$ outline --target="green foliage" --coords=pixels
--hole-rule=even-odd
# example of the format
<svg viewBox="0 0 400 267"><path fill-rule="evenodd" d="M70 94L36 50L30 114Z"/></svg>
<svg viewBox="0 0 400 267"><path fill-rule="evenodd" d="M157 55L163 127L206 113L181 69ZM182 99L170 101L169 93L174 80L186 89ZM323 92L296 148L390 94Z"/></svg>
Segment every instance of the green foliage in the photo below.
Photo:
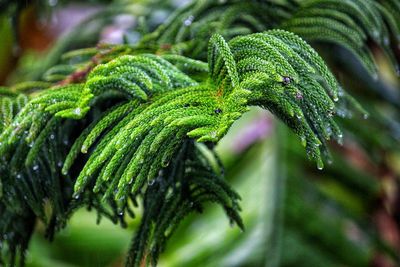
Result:
<svg viewBox="0 0 400 267"><path fill-rule="evenodd" d="M330 1L326 0L312 0L308 1L302 1L299 8L290 19L283 23L283 28L300 35L308 40L315 41L329 42L338 44L350 50L363 64L368 71L377 79L377 75L376 65L373 59L372 52L368 46L368 41L372 41L381 47L389 58L396 69L398 69L398 65L395 57L391 49L390 39L392 35L395 42L399 42L399 25L395 18L400 10L394 4L392 7L393 1L382 1L382 3L370 0L365 1L361 0L351 1L334 0Z"/></svg>
<svg viewBox="0 0 400 267"><path fill-rule="evenodd" d="M382 49L397 67L397 62L391 44L398 42L400 26L395 18L400 12L400 8L396 1L309 0L300 2L294 1L227 1L223 3L205 0L196 1L176 11L166 23L144 36L137 44L107 45L67 52L58 63L44 73L41 81L21 83L8 88L0 87L0 213L4 215L0 222L0 260L12 265L17 261L23 266L24 255L37 218L44 222L50 240L56 231L64 227L72 213L80 207L94 208L100 217L104 216L125 227L125 213L132 217L139 200L143 203L143 214L128 257L127 266L156 265L160 253L164 250L166 242L182 220L191 212L201 211L204 202L215 202L223 208L231 222L244 229L239 213L239 197L222 177L221 166L214 166L218 158L206 156L198 147L205 142L208 151L226 135L233 123L254 105L269 110L286 124L300 139L309 158L316 162L318 169L322 169L325 161L331 161L327 142L332 139L342 145L342 131L338 125L338 117L349 119L354 111L366 117L367 113L338 83L335 77L315 50L303 40L329 42L346 48L377 78L377 71L368 42L372 41Z"/></svg>
<svg viewBox="0 0 400 267"><path fill-rule="evenodd" d="M203 203L208 202L215 202L221 205L224 209L232 224L235 223L242 229L244 229L239 213L238 201L240 198L236 192L232 191L229 185L214 172L209 164L207 159L192 141L186 141L169 166L161 171L155 180L151 181L148 185L149 187L143 197L144 207L143 217L129 254L127 266L141 266L149 264L156 265L159 255L164 249L166 241L174 232L179 222L190 213L196 211L201 213Z"/></svg>

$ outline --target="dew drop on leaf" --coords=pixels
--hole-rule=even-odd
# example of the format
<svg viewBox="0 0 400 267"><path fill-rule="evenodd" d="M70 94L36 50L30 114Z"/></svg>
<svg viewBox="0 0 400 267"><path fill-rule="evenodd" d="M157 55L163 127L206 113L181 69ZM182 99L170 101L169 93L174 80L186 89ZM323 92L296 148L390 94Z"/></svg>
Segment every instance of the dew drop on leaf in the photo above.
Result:
<svg viewBox="0 0 400 267"><path fill-rule="evenodd" d="M80 116L81 114L81 109L80 108L76 108L73 112L74 114Z"/></svg>
<svg viewBox="0 0 400 267"><path fill-rule="evenodd" d="M341 134L339 134L337 135L338 139L337 141L339 145L343 145L343 135Z"/></svg>
<svg viewBox="0 0 400 267"><path fill-rule="evenodd" d="M186 19L185 19L183 23L185 27L186 26L190 26L192 23L194 19L194 17L195 16L191 15Z"/></svg>
<svg viewBox="0 0 400 267"><path fill-rule="evenodd" d="M323 161L319 159L318 161L317 159L317 169L319 170L323 170L324 166L323 162L321 162Z"/></svg>
<svg viewBox="0 0 400 267"><path fill-rule="evenodd" d="M383 40L384 45L386 45L386 46L390 44L390 41L388 37L384 37Z"/></svg>

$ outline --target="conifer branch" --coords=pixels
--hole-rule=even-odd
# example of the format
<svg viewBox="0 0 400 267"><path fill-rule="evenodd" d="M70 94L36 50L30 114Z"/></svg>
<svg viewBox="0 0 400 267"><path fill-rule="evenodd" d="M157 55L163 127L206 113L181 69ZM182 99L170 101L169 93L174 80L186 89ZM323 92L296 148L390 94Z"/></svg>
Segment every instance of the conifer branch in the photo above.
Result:
<svg viewBox="0 0 400 267"><path fill-rule="evenodd" d="M215 145L226 135L233 123L254 105L269 110L286 124L300 139L309 157L321 170L330 157L327 142L332 139L342 144L342 132L337 122L338 117L349 117L350 112L355 111L366 117L366 111L343 89L317 52L304 40L329 42L348 48L374 77L378 73L368 42L373 41L386 53L395 67L398 63L393 47L399 40L400 24L396 19L400 13L400 5L394 0L373 1L369 0L245 1L228 1L224 3L208 0L196 1L175 12L166 23L144 37L135 45L100 46L67 52L58 64L48 70L41 81L27 82L0 89L0 213L5 215L0 220L0 260L14 265L17 260L23 265L24 255L37 218L45 223L49 238L66 225L69 218L78 207L94 208L100 217L104 216L125 227L124 215L135 216L132 207L143 202L143 216L134 238L126 266L155 265L169 238L181 221L191 212L201 211L204 202L215 202L223 208L231 222L243 229L238 196L198 147L200 143ZM49 200L52 210L50 215L46 214L44 200Z"/></svg>

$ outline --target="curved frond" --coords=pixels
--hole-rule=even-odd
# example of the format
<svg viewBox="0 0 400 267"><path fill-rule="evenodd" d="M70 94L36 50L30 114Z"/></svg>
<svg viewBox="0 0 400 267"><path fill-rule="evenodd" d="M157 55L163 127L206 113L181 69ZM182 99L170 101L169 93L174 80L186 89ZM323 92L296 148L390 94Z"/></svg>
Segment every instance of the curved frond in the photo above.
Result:
<svg viewBox="0 0 400 267"><path fill-rule="evenodd" d="M371 49L369 45L371 40L381 47L391 61L395 69L398 70L398 60L395 56L391 46L392 35L398 43L399 30L398 23L393 16L396 13L387 8L391 6L386 0L382 3L372 0L308 0L300 3L300 6L291 18L283 23L282 27L287 30L298 34L307 40L314 41L319 41L337 44L347 49L352 52L372 75L377 78L377 73L376 66Z"/></svg>
<svg viewBox="0 0 400 267"><path fill-rule="evenodd" d="M76 196L84 191L87 186L93 186L94 192L99 192L103 188L108 188L103 199L112 198L123 206L129 195L139 194L147 181L151 181L163 167L167 166L186 137L194 138L199 142L216 142L224 136L235 120L248 110L248 105L260 105L270 110L279 117L300 136L311 158L316 160L320 169L323 165L320 150L327 151L324 140L333 138L341 142L342 135L333 118L336 111L335 104L339 97L337 82L327 68L323 61L309 45L293 34L280 30L272 30L264 33L250 35L236 38L227 43L218 35L210 39L209 78L206 82L191 86L155 92L149 102L134 100L123 103L92 124L76 141L70 152L63 169L66 174L79 152L87 153L94 146L89 159L80 173L75 184ZM89 81L109 65L98 66L89 77Z"/></svg>

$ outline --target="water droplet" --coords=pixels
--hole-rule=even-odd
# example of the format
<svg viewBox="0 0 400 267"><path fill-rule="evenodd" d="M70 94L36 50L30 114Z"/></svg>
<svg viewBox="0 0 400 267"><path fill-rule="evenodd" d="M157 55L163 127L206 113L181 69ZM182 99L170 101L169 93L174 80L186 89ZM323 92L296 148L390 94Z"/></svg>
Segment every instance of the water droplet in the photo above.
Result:
<svg viewBox="0 0 400 267"><path fill-rule="evenodd" d="M338 91L337 89L338 93L337 91L338 97L343 97L344 95L344 90L342 86L338 86Z"/></svg>
<svg viewBox="0 0 400 267"><path fill-rule="evenodd" d="M166 161L162 162L162 167L166 167L171 163L169 161Z"/></svg>
<svg viewBox="0 0 400 267"><path fill-rule="evenodd" d="M324 166L324 165L321 159L317 160L317 169L319 170L323 170Z"/></svg>
<svg viewBox="0 0 400 267"><path fill-rule="evenodd" d="M365 113L364 115L363 113L363 119L368 119L369 118L369 114Z"/></svg>
<svg viewBox="0 0 400 267"><path fill-rule="evenodd" d="M35 171L39 170L39 165L35 165L31 168Z"/></svg>
<svg viewBox="0 0 400 267"><path fill-rule="evenodd" d="M283 75L282 80L283 85L289 85L292 81L292 79L288 76L284 76Z"/></svg>
<svg viewBox="0 0 400 267"><path fill-rule="evenodd" d="M64 162L61 161L57 162L57 166L60 167L64 166L63 165L63 163Z"/></svg>
<svg viewBox="0 0 400 267"><path fill-rule="evenodd" d="M372 36L375 38L379 38L379 34L380 35L378 30L374 29L372 32Z"/></svg>
<svg viewBox="0 0 400 267"><path fill-rule="evenodd" d="M213 111L217 114L223 113L221 112L223 111L219 108L218 108Z"/></svg>
<svg viewBox="0 0 400 267"><path fill-rule="evenodd" d="M216 131L212 131L210 134L211 138L216 138L217 134Z"/></svg>
<svg viewBox="0 0 400 267"><path fill-rule="evenodd" d="M190 26L192 23L194 19L194 17L195 16L191 15L186 19L184 21L184 25L186 26Z"/></svg>
<svg viewBox="0 0 400 267"><path fill-rule="evenodd" d="M21 179L22 178L21 174L17 174L16 177L17 179Z"/></svg>
<svg viewBox="0 0 400 267"><path fill-rule="evenodd" d="M338 109L336 113L337 115L338 116L344 118L346 117L346 113L345 110L341 109Z"/></svg>
<svg viewBox="0 0 400 267"><path fill-rule="evenodd" d="M154 184L156 179L150 179L152 180L148 180L148 185L151 186Z"/></svg>
<svg viewBox="0 0 400 267"><path fill-rule="evenodd" d="M29 147L33 147L34 143L35 142L32 142L28 144Z"/></svg>
<svg viewBox="0 0 400 267"><path fill-rule="evenodd" d="M332 135L332 128L329 126L326 127L326 132L329 136Z"/></svg>
<svg viewBox="0 0 400 267"><path fill-rule="evenodd" d="M76 200L78 200L80 198L80 194L74 194L73 198Z"/></svg>
<svg viewBox="0 0 400 267"><path fill-rule="evenodd" d="M296 99L298 100L302 100L303 99L303 95L302 92L298 91L296 94Z"/></svg>
<svg viewBox="0 0 400 267"><path fill-rule="evenodd" d="M338 140L337 138L337 140L338 144L342 146L343 144L343 136L341 133L337 135Z"/></svg>
<svg viewBox="0 0 400 267"><path fill-rule="evenodd" d="M390 44L390 41L388 37L386 35L383 39L384 46L385 44L386 46Z"/></svg>
<svg viewBox="0 0 400 267"><path fill-rule="evenodd" d="M81 114L81 109L80 108L76 108L73 112L74 114L80 116Z"/></svg>
<svg viewBox="0 0 400 267"><path fill-rule="evenodd" d="M299 137L301 138L301 143L303 147L306 147L307 143L307 141L305 137L303 136Z"/></svg>
<svg viewBox="0 0 400 267"><path fill-rule="evenodd" d="M50 139L54 140L55 139L55 135L53 134L51 134L50 137Z"/></svg>

